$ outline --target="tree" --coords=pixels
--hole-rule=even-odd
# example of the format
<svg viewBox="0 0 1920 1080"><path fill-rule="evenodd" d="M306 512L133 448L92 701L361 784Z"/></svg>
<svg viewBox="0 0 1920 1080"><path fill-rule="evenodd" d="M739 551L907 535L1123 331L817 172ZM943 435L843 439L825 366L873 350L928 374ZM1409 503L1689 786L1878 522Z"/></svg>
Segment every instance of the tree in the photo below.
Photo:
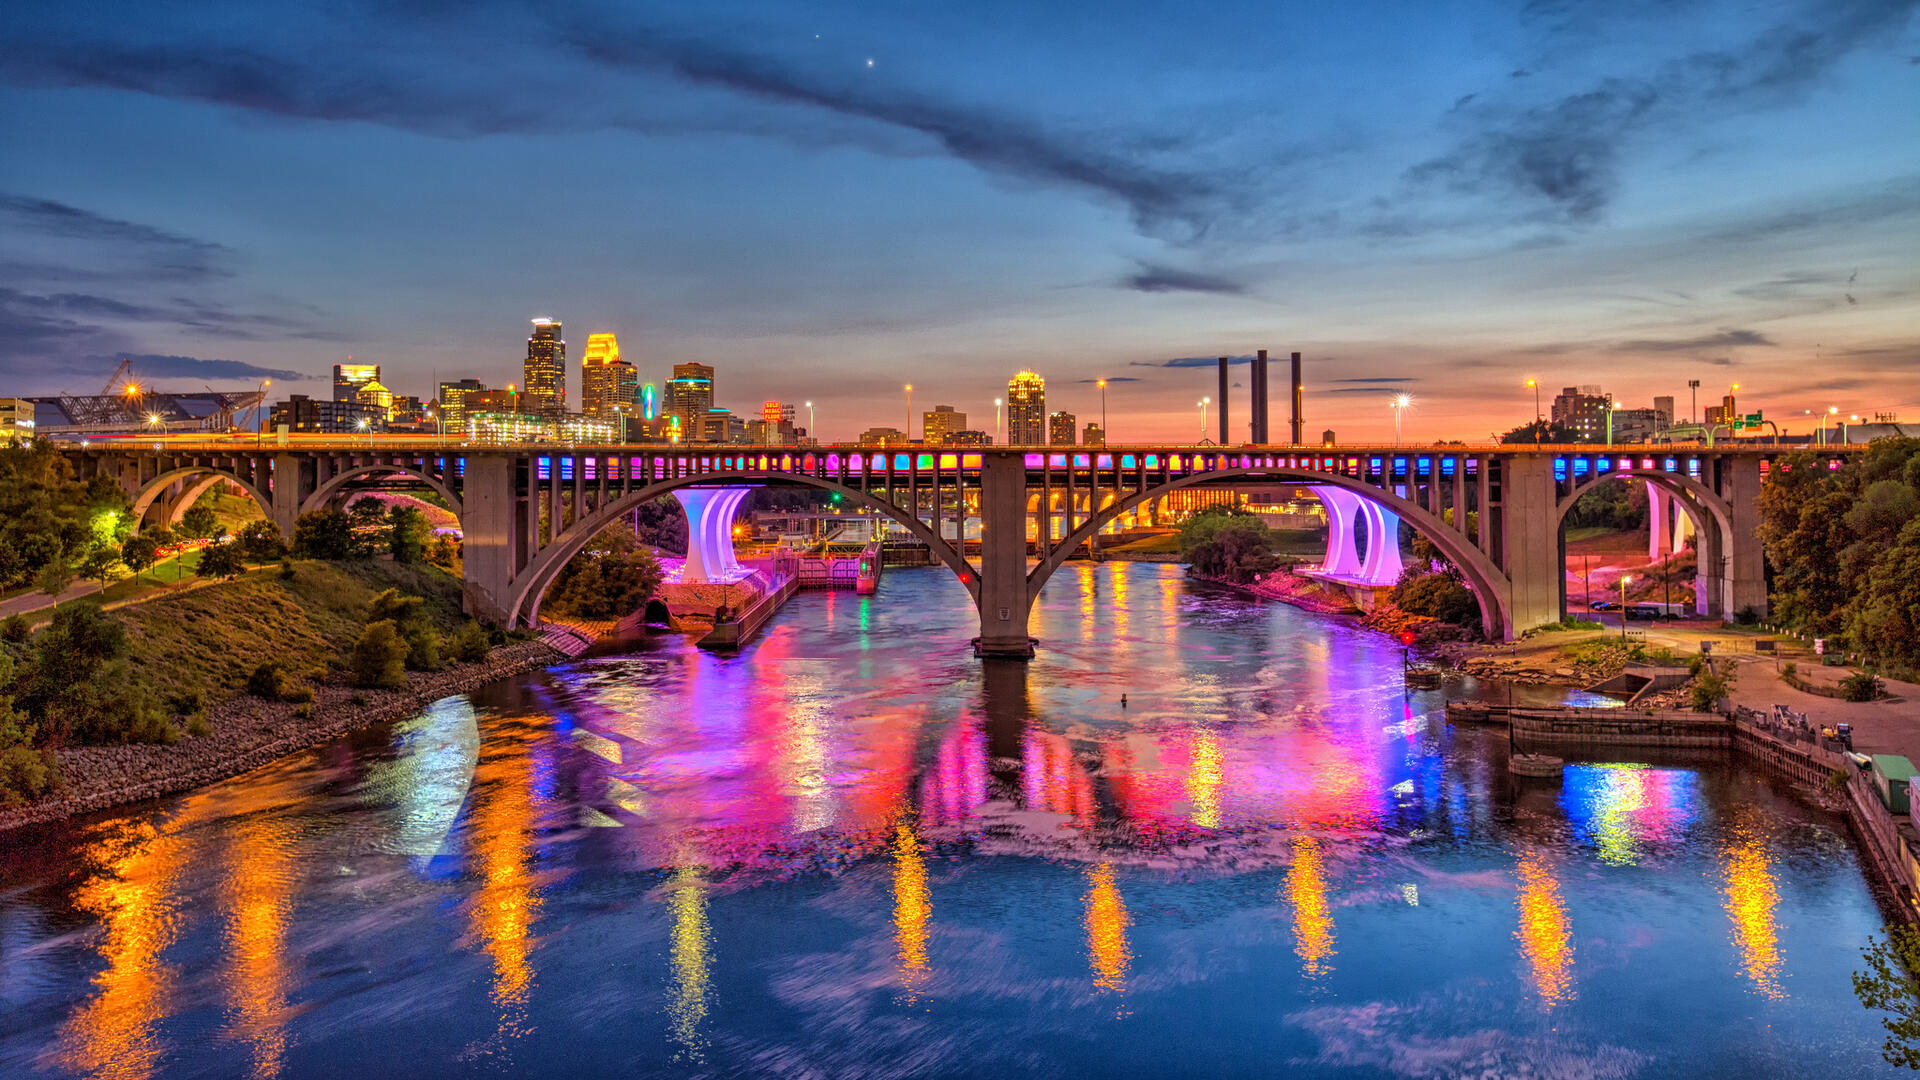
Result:
<svg viewBox="0 0 1920 1080"><path fill-rule="evenodd" d="M36 580L36 586L39 592L52 597L57 597L72 584L74 577L73 569L62 556L49 561L42 566Z"/></svg>
<svg viewBox="0 0 1920 1080"><path fill-rule="evenodd" d="M336 509L325 508L300 515L296 522L292 550L296 557L327 560L342 560L353 556L355 544L352 524L347 515Z"/></svg>
<svg viewBox="0 0 1920 1080"><path fill-rule="evenodd" d="M1280 566L1280 560L1271 552L1272 536L1264 521L1251 512L1235 507L1209 507L1193 515L1180 526L1181 554L1195 573L1243 584Z"/></svg>
<svg viewBox="0 0 1920 1080"><path fill-rule="evenodd" d="M236 538L243 556L250 562L271 562L281 558L287 553L279 528L273 522L262 519L250 522L240 529Z"/></svg>
<svg viewBox="0 0 1920 1080"><path fill-rule="evenodd" d="M393 620L381 620L369 624L354 645L351 656L351 663L356 685L368 688L393 688L404 684L408 646L398 633Z"/></svg>
<svg viewBox="0 0 1920 1080"><path fill-rule="evenodd" d="M623 617L637 611L657 592L663 575L653 551L639 542L624 522L604 528L561 572L544 600L554 611L589 618Z"/></svg>
<svg viewBox="0 0 1920 1080"><path fill-rule="evenodd" d="M205 578L230 579L245 570L240 544L236 542L209 544L202 551L196 569L196 575Z"/></svg>
<svg viewBox="0 0 1920 1080"><path fill-rule="evenodd" d="M48 745L57 747L69 741L114 742L173 742L180 736L147 693L133 682L127 657L131 648L123 626L112 616L89 604L58 608L49 627L34 639L31 659L18 685L18 701L23 711L46 732Z"/></svg>
<svg viewBox="0 0 1920 1080"><path fill-rule="evenodd" d="M102 543L90 547L83 556L78 571L81 576L99 582L103 589L112 581L114 567L121 562L119 552L112 545Z"/></svg>
<svg viewBox="0 0 1920 1080"><path fill-rule="evenodd" d="M1853 972L1852 979L1855 995L1867 1009L1891 1013L1880 1021L1887 1033L1882 1049L1883 1059L1891 1064L1920 1070L1920 978L1914 973L1920 970L1920 928L1902 925L1888 926L1885 938L1873 938L1862 952L1868 970Z"/></svg>
<svg viewBox="0 0 1920 1080"><path fill-rule="evenodd" d="M428 543L434 536L432 525L421 511L410 505L396 504L387 512L388 531L388 549L395 562L418 563L425 559Z"/></svg>
<svg viewBox="0 0 1920 1080"><path fill-rule="evenodd" d="M1395 585L1390 594L1391 601L1403 611L1432 618L1438 621L1460 626L1477 626L1480 617L1479 606L1472 593L1452 574L1444 572L1419 572L1409 567L1409 572Z"/></svg>
<svg viewBox="0 0 1920 1080"><path fill-rule="evenodd" d="M1504 444L1531 443L1558 444L1571 444L1589 441L1586 437L1574 430L1545 419L1527 423L1509 431L1500 437L1500 442Z"/></svg>
<svg viewBox="0 0 1920 1080"><path fill-rule="evenodd" d="M129 537L122 544L120 554L121 559L136 576L154 565L157 560L160 545L152 532L142 532Z"/></svg>
<svg viewBox="0 0 1920 1080"><path fill-rule="evenodd" d="M374 495L366 495L352 501L348 507L349 518L356 529L368 529L381 527L384 523L388 512L384 501Z"/></svg>
<svg viewBox="0 0 1920 1080"><path fill-rule="evenodd" d="M369 604L369 622L391 621L397 634L407 645L406 667L416 670L438 670L442 665L440 653L440 636L427 619L424 598L402 594L398 589L390 588L376 595Z"/></svg>
<svg viewBox="0 0 1920 1080"><path fill-rule="evenodd" d="M488 632L477 621L469 620L453 637L449 644L449 651L453 659L462 662L473 662L485 659L492 645Z"/></svg>
<svg viewBox="0 0 1920 1080"><path fill-rule="evenodd" d="M189 539L202 539L211 538L219 532L220 528L217 516L212 508L201 503L197 503L185 511L178 523L177 532L182 536Z"/></svg>
<svg viewBox="0 0 1920 1080"><path fill-rule="evenodd" d="M127 524L125 497L112 482L83 484L74 479L73 470L65 455L44 438L0 446L0 589L13 589L35 581L47 563L64 560L99 534L93 527L95 519L110 511L114 513L113 529Z"/></svg>

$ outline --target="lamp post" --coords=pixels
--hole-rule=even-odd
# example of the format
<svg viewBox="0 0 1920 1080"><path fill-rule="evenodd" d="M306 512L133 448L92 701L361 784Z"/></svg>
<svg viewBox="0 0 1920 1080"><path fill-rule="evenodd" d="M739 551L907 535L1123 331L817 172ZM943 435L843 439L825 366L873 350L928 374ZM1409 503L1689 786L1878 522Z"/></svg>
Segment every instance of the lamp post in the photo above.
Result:
<svg viewBox="0 0 1920 1080"><path fill-rule="evenodd" d="M1698 424L1697 398L1697 391L1700 385L1700 380L1694 379L1688 381L1688 386L1690 390L1690 423Z"/></svg>
<svg viewBox="0 0 1920 1080"><path fill-rule="evenodd" d="M1200 410L1200 429L1199 442L1204 443L1206 439L1207 423L1207 408L1210 403L1210 397L1203 397L1197 404Z"/></svg>
<svg viewBox="0 0 1920 1080"><path fill-rule="evenodd" d="M820 441L815 414L815 406L813 402L809 400L804 403L809 412L809 434L815 444L819 445Z"/></svg>
<svg viewBox="0 0 1920 1080"><path fill-rule="evenodd" d="M1538 384L1536 379L1528 379L1525 384L1534 391L1536 409L1535 426L1536 444L1542 442L1540 398Z"/></svg>
<svg viewBox="0 0 1920 1080"><path fill-rule="evenodd" d="M1397 448L1401 445L1402 437L1402 418L1405 410L1410 404L1412 399L1409 394L1401 393L1392 399L1391 406L1394 412L1395 437L1394 444Z"/></svg>
<svg viewBox="0 0 1920 1080"><path fill-rule="evenodd" d="M906 384L905 388L906 402L906 425L905 430L906 442L910 444L912 440L912 413L911 400L913 389L912 384Z"/></svg>
<svg viewBox="0 0 1920 1080"><path fill-rule="evenodd" d="M1622 632L1622 640L1625 641L1627 637L1627 587L1631 580L1631 576L1623 574L1619 580Z"/></svg>
<svg viewBox="0 0 1920 1080"><path fill-rule="evenodd" d="M1610 398L1605 408L1606 418L1606 445L1611 447L1614 441L1613 434L1614 411L1618 408L1618 404Z"/></svg>
<svg viewBox="0 0 1920 1080"><path fill-rule="evenodd" d="M1104 377L1097 381L1097 386L1101 393L1101 429L1103 442L1110 444L1112 440L1108 430L1107 411L1107 400L1106 395L1107 381Z"/></svg>
<svg viewBox="0 0 1920 1080"><path fill-rule="evenodd" d="M371 435L370 422L367 418L363 417L357 421L357 426L360 431L366 434L368 446L371 446Z"/></svg>

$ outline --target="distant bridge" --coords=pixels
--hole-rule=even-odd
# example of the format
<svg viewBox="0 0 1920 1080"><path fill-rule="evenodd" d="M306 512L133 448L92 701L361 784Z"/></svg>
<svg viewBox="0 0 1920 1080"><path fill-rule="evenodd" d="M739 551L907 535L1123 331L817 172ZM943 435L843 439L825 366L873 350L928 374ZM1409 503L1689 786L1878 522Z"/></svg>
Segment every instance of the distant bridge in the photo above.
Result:
<svg viewBox="0 0 1920 1080"><path fill-rule="evenodd" d="M1505 640L1562 616L1565 600L1563 521L1581 493L1613 477L1644 480L1659 497L1653 512L1672 506L1692 524L1698 555L1696 596L1705 616L1768 610L1755 501L1768 471L1790 448L1675 446L1232 447L1177 445L1093 447L917 448L808 447L462 446L415 438L302 441L287 446L245 440L64 445L83 478L109 474L130 494L136 515L176 518L209 485L228 480L246 491L289 538L300 513L342 502L366 488L403 481L432 488L462 522L465 594L470 612L497 625L532 625L547 586L592 537L642 504L682 489L766 485L802 486L830 492L899 523L955 574L978 608L982 655L1030 656L1029 613L1042 586L1074 552L1107 526L1184 489L1267 483L1309 486L1327 503L1332 529L1328 560L1361 575L1390 576L1375 539L1363 565L1355 554L1354 529L1363 521L1373 537L1397 535L1397 520L1425 536L1461 570L1478 602L1487 635ZM973 514L982 520L978 544L947 539L953 520ZM1856 447L1816 447L1826 468L1837 468Z"/></svg>

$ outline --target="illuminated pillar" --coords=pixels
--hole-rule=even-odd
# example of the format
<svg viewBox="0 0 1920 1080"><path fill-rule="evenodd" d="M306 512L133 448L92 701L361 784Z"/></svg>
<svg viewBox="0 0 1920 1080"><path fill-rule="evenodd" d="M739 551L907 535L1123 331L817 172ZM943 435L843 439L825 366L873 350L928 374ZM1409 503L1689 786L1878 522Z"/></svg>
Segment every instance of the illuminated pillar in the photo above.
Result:
<svg viewBox="0 0 1920 1080"><path fill-rule="evenodd" d="M685 509L689 525L687 557L681 579L682 584L736 581L746 573L735 558L732 533L734 515L740 503L753 488L748 487L724 487L720 488L687 488L672 493Z"/></svg>
<svg viewBox="0 0 1920 1080"><path fill-rule="evenodd" d="M1359 495L1345 489L1328 485L1318 485L1310 489L1322 502L1328 516L1328 531L1327 550L1321 568L1327 575L1356 576L1361 568L1353 529L1360 502Z"/></svg>
<svg viewBox="0 0 1920 1080"><path fill-rule="evenodd" d="M1655 484L1647 484L1650 529L1649 546L1649 558L1657 561L1664 555L1672 552L1671 518L1667 509L1668 495Z"/></svg>
<svg viewBox="0 0 1920 1080"><path fill-rule="evenodd" d="M1402 561L1399 546L1399 516L1381 504L1371 500L1361 500L1360 507L1367 523L1368 537L1368 549L1360 575L1365 582L1375 585L1390 585L1397 582L1402 572Z"/></svg>

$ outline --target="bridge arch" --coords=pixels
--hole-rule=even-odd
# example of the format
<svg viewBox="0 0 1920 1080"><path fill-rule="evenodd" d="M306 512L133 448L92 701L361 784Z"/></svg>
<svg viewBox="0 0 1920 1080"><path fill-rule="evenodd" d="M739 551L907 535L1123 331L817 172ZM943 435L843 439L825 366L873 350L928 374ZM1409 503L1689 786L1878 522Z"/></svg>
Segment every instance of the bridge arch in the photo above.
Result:
<svg viewBox="0 0 1920 1080"><path fill-rule="evenodd" d="M1698 614L1707 615L1725 608L1726 598L1712 595L1715 575L1710 564L1715 552L1727 551L1733 534L1732 512L1728 502L1705 484L1688 475L1653 468L1625 467L1590 476L1568 495L1559 499L1556 506L1555 533L1560 539L1563 560L1565 519L1582 497L1602 484L1612 480L1640 479L1662 491L1687 514L1693 525L1696 537L1695 609ZM1567 615L1564 574L1560 586L1560 610Z"/></svg>
<svg viewBox="0 0 1920 1080"><path fill-rule="evenodd" d="M505 608L506 625L537 625L541 598L566 564L597 535L634 508L684 488L716 486L804 486L836 494L852 504L873 510L904 526L955 574L977 606L980 594L979 573L962 554L907 508L899 507L859 489L800 473L733 470L701 474L656 482L613 500L573 523L541 549L534 559L515 576Z"/></svg>
<svg viewBox="0 0 1920 1080"><path fill-rule="evenodd" d="M1183 488L1256 477L1307 486L1323 485L1341 488L1389 509L1435 545L1464 574L1480 609L1483 631L1491 638L1510 636L1514 629L1508 603L1509 578L1464 533L1445 523L1439 516L1390 491L1342 474L1266 466L1221 469L1187 475L1130 494L1110 502L1066 536L1054 550L1028 573L1029 605L1046 581L1081 544L1133 507Z"/></svg>
<svg viewBox="0 0 1920 1080"><path fill-rule="evenodd" d="M240 487L260 508L267 520L272 521L274 516L271 498L247 480L233 472L213 466L198 465L176 468L163 472L139 487L131 499L131 517L134 522L140 522L158 498L175 483L184 480L190 481L168 525L175 523L197 496L216 483L224 481Z"/></svg>
<svg viewBox="0 0 1920 1080"><path fill-rule="evenodd" d="M462 499L443 480L420 470L399 463L371 463L352 467L331 477L302 501L300 508L302 514L323 508L351 482L372 475L402 475L425 484L447 501L449 509L457 519L462 518Z"/></svg>

